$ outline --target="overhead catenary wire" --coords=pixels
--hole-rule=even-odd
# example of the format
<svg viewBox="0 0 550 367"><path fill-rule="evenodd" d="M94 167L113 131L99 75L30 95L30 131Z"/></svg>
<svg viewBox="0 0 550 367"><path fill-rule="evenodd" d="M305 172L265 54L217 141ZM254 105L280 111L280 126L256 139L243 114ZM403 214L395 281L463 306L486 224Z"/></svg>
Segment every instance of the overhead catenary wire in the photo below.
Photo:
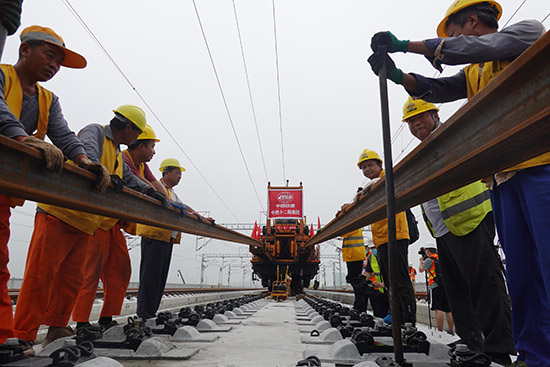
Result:
<svg viewBox="0 0 550 367"><path fill-rule="evenodd" d="M212 191L232 216L235 220L239 221L234 213L217 192L201 171L199 169L190 157L181 146L176 139L171 133L167 127L134 85L122 69L95 35L77 11L68 0L61 0L65 5L83 27L85 30L123 77L138 97L145 105L179 149Z"/></svg>
<svg viewBox="0 0 550 367"><path fill-rule="evenodd" d="M233 133L245 167L248 176L256 196L259 204L263 211L265 210L254 183L243 151L241 146L227 102L215 64L211 50L207 40L206 34L199 14L197 5L195 0L192 1L199 25L211 63L216 79L217 83L225 108Z"/></svg>
<svg viewBox="0 0 550 367"><path fill-rule="evenodd" d="M263 165L266 181L269 181L268 176L264 155L259 131L256 113L253 99L248 71L244 49L242 39L238 17L235 2L235 0L232 0L232 2L237 30L241 53L247 84L252 113L255 126L256 132L261 158Z"/></svg>
<svg viewBox="0 0 550 367"><path fill-rule="evenodd" d="M279 118L280 136L282 159L283 182L286 182L286 172L285 161L284 144L283 131L282 108L281 99L280 76L279 63L278 42L276 21L276 17L275 0L272 0L273 25L274 33L275 60L276 70L277 91L278 99L278 112Z"/></svg>

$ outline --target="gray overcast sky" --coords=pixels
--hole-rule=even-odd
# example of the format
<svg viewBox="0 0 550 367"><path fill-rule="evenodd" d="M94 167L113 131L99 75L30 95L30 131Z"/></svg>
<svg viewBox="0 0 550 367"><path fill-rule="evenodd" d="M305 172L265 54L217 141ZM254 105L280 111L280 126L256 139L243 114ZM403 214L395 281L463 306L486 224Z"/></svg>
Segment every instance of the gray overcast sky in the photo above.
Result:
<svg viewBox="0 0 550 367"><path fill-rule="evenodd" d="M84 0L61 1L25 0L23 4L22 28L37 24L51 27L64 38L66 45L88 58L88 67L82 70L63 69L46 86L59 96L67 120L75 132L91 122L106 124L112 117L112 109L122 104L134 104L142 107L161 141L150 165L155 174L162 159L169 157L178 158L187 169L177 190L183 200L198 210L209 211L218 223L252 223L260 219L267 202L266 181L242 62L232 0L195 0L237 134L255 187L261 197L259 202L242 160L216 81L192 1ZM365 147L382 152L378 82L365 60L370 54L370 37L379 30L391 30L398 38L416 40L435 37L435 29L451 2L438 0L408 1L371 1L279 0L275 3L279 58L282 122L286 178L283 172L277 90L272 2L268 0L235 0L268 179L274 185L283 185L288 178L290 185L304 184L304 210L309 223L328 222L343 203L352 200L356 187L365 182L356 164L359 155ZM213 241L199 252L195 252L195 237L185 236L183 245L175 247L169 282L180 282L175 273L180 269L188 283L198 283L200 268L197 255L204 253L237 253L246 251L244 246ZM13 277L22 277L31 232L34 202L13 212L9 267ZM390 114L393 135L399 131L403 104L408 97L402 88L389 82ZM393 57L398 67L430 76L437 74L422 56L402 54ZM526 19L543 19L550 11L548 2L527 0L510 22ZM401 159L418 144L406 128L396 137L393 149L394 162ZM71 5L152 109L147 107L69 9ZM1 62L16 63L19 38L14 36L8 38ZM423 237L410 249L410 261L417 266L416 248L433 242L425 230L419 212L415 209ZM502 0L503 14L499 24L503 27L523 0ZM441 105L441 119L446 120L464 101ZM132 280L138 279L139 247L130 251L134 270ZM208 282L217 282L217 270L213 267L207 271ZM227 209L205 182L201 172L232 212ZM443 75L453 75L459 68L448 67ZM333 253L333 247L323 245L324 253ZM169 134L175 138L185 154L176 145Z"/></svg>

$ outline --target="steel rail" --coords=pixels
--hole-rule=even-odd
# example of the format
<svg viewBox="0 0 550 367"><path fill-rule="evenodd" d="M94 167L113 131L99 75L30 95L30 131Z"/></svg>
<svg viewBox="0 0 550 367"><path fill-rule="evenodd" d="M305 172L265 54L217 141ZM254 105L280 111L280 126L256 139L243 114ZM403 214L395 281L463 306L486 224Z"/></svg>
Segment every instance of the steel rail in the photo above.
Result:
<svg viewBox="0 0 550 367"><path fill-rule="evenodd" d="M222 293L244 291L264 291L266 288L164 288L163 294L167 295L186 294L213 293ZM8 293L13 303L16 304L21 289L8 289ZM126 292L126 296L138 296L138 288L128 288ZM104 289L99 287L96 294L96 298L104 298Z"/></svg>
<svg viewBox="0 0 550 367"><path fill-rule="evenodd" d="M550 32L547 32L512 63L490 83L401 161L394 169L396 201L396 212L417 205L546 152L550 151L550 62ZM383 182L376 182L368 194L361 197L345 212L332 220L305 244L306 247L320 243L380 220L386 217L386 199Z"/></svg>
<svg viewBox="0 0 550 367"><path fill-rule="evenodd" d="M123 192L116 193L112 183L105 193L101 193L92 188L96 175L73 165L65 163L62 174L57 174L46 170L41 154L36 150L15 141L4 136L0 136L0 193L6 195L82 211L192 234L245 244L250 246L263 247L261 242L238 232L199 219L194 215L180 216L180 211L173 208L163 208L158 201L128 188L124 187Z"/></svg>

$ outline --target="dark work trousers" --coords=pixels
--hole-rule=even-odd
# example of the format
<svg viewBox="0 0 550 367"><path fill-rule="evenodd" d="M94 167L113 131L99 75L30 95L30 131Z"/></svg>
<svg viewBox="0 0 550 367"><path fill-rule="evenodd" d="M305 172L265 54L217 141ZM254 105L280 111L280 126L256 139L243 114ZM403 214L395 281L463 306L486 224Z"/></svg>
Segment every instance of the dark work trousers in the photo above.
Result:
<svg viewBox="0 0 550 367"><path fill-rule="evenodd" d="M137 301L137 315L142 318L146 319L155 317L161 302L167 278L171 260L173 245L171 242L166 242L142 237L141 244L141 255L140 270L139 287Z"/></svg>
<svg viewBox="0 0 550 367"><path fill-rule="evenodd" d="M401 323L409 323L416 324L416 301L412 284L408 271L408 249L409 239L396 240L397 250L397 269L395 269L398 286L397 291L398 297L398 301L401 311ZM388 271L389 267L388 256L388 244L386 243L379 246L377 257L382 277L387 288L390 289L391 285Z"/></svg>
<svg viewBox="0 0 550 367"><path fill-rule="evenodd" d="M476 229L464 236L457 236L449 232L436 240L437 244L442 275L457 333L462 340L471 350L492 353L500 353L515 354L511 325L511 309L505 286L501 263L493 243L495 233L494 214L490 211Z"/></svg>
<svg viewBox="0 0 550 367"><path fill-rule="evenodd" d="M352 285L354 292L354 306L353 308L359 312L363 312L366 311L367 305L367 298L366 292L362 289L357 284L354 280L359 279L362 275L363 261L361 260L359 261L354 261L346 262L347 270L346 282Z"/></svg>
<svg viewBox="0 0 550 367"><path fill-rule="evenodd" d="M370 301L374 316L379 318L383 318L388 315L389 309L389 302L387 294L388 290L385 290L385 293L373 289L372 293L371 293L366 297Z"/></svg>

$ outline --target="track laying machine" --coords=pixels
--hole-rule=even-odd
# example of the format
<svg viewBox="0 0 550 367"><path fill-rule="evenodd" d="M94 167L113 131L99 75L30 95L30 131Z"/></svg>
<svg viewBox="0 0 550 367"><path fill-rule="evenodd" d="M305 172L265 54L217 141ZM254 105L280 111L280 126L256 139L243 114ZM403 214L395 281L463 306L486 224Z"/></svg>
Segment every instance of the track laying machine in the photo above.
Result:
<svg viewBox="0 0 550 367"><path fill-rule="evenodd" d="M301 293L304 287L308 287L311 281L318 271L320 262L319 246L304 247L305 242L313 235L310 231L302 214L302 183L297 187L273 187L268 183L268 219L258 239L265 244L265 248L258 248L250 247L253 257L251 261L254 274L260 278L263 286L268 288L271 293L274 289L274 284L280 289L282 283L277 274L285 274L284 284L290 285L289 293L291 296Z"/></svg>

